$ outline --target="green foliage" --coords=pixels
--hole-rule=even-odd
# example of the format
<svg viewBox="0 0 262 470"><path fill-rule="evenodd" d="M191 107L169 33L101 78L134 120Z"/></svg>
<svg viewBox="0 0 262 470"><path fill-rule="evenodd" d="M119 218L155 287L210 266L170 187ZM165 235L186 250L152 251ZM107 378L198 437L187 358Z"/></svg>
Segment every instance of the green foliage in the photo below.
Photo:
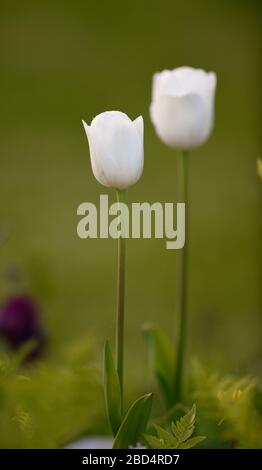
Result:
<svg viewBox="0 0 262 470"><path fill-rule="evenodd" d="M220 441L220 447L224 441L231 447L248 448L262 448L262 418L261 393L258 388L256 379L250 377L238 378L231 376L221 377L217 374L207 372L197 363L193 375L192 394L198 404L200 415L199 432L205 432L208 428L208 436L215 441Z"/></svg>
<svg viewBox="0 0 262 470"><path fill-rule="evenodd" d="M194 431L195 426L196 412L196 407L197 406L193 405L190 411L174 423L173 421L171 424L171 433L156 424L155 427L157 433L157 437L149 435L145 436L146 440L151 448L160 449L188 449L195 446L206 438L202 436L191 437Z"/></svg>
<svg viewBox="0 0 262 470"><path fill-rule="evenodd" d="M166 337L161 330L152 325L146 325L143 330L148 350L150 360L151 368L155 376L161 393L167 406L172 405L174 392L173 388L174 360L174 349Z"/></svg>
<svg viewBox="0 0 262 470"><path fill-rule="evenodd" d="M122 422L114 441L113 448L118 449L123 449L127 448L132 445L136 445L140 440L146 429L150 415L152 406L152 394L148 394L143 396L134 402L129 409L125 417Z"/></svg>
<svg viewBox="0 0 262 470"><path fill-rule="evenodd" d="M104 352L104 384L105 398L108 418L112 429L113 434L116 435L120 425L121 421L121 393L119 379L115 366L109 344L106 341Z"/></svg>
<svg viewBox="0 0 262 470"><path fill-rule="evenodd" d="M92 428L101 418L97 410L102 409L102 393L96 370L87 363L90 356L90 341L85 339L62 352L57 362L36 363L25 367L21 366L22 353L14 356L0 355L0 448L54 448L61 447L85 433L91 432Z"/></svg>

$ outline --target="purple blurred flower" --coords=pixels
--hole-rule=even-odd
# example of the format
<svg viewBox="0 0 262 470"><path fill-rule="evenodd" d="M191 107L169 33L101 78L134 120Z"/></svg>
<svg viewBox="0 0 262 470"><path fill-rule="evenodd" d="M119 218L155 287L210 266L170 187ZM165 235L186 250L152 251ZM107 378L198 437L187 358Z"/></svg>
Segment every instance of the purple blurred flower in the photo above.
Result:
<svg viewBox="0 0 262 470"><path fill-rule="evenodd" d="M10 345L14 349L16 349L24 343L31 339L35 339L37 343L36 347L30 355L30 358L36 357L41 352L44 338L43 331L39 316L39 311L37 305L28 297L24 295L14 296L8 299L0 309L0 333Z"/></svg>

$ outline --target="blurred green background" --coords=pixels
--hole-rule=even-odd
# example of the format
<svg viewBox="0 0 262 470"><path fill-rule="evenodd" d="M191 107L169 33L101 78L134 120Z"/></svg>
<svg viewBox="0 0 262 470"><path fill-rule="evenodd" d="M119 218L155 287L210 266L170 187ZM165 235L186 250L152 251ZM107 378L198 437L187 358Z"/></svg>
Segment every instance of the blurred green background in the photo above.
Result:
<svg viewBox="0 0 262 470"><path fill-rule="evenodd" d="M0 32L1 146L0 190L1 194L0 230L10 238L1 248L1 298L9 294L3 275L10 266L18 266L26 280L26 289L39 301L48 334L50 359L65 344L87 333L97 338L97 362L101 361L101 349L105 337L113 341L115 316L116 260L116 242L112 240L80 240L77 236L77 206L84 201L96 202L108 190L98 184L91 172L88 145L80 119L88 121L104 110L123 110L133 119L142 113L145 123L145 170L139 183L128 191L128 201L176 201L176 155L157 139L149 119L152 73L167 68L188 65L216 71L218 78L215 128L209 143L192 153L190 167L190 245L189 308L190 314L188 354L226 372L262 374L261 357L262 300L261 295L261 210L262 184L256 173L256 159L261 153L260 137L261 127L261 86L260 11L259 2L194 0L182 2L174 0L158 2L134 1L17 2L1 2ZM146 352L141 333L141 324L151 320L171 333L176 329L173 320L176 252L166 250L164 240L129 240L127 244L126 347L127 380L147 389L152 378L147 366ZM114 191L109 191L111 201L115 199Z"/></svg>

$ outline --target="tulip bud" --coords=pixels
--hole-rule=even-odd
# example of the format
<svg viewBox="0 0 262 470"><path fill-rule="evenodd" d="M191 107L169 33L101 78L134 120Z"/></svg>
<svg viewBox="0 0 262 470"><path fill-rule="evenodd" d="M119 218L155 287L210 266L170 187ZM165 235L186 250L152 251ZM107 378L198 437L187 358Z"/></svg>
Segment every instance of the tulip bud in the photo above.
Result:
<svg viewBox="0 0 262 470"><path fill-rule="evenodd" d="M181 67L170 71L166 70L155 74L153 79L152 102L150 108L150 115L157 134L162 141L167 145L173 148L183 150L188 150L203 144L208 138L212 130L214 117L214 100L216 85L216 74L213 72L207 73L203 70L189 67Z"/></svg>
<svg viewBox="0 0 262 470"><path fill-rule="evenodd" d="M13 349L17 349L24 343L32 339L36 340L37 344L36 348L30 353L30 358L35 357L41 350L43 343L43 331L40 322L38 309L31 299L25 296L14 296L7 301L0 309L0 334L10 345Z"/></svg>
<svg viewBox="0 0 262 470"><path fill-rule="evenodd" d="M97 180L105 186L121 190L125 189L137 182L141 175L143 170L144 153L143 148L143 120L142 115L133 121L124 113L116 111L103 112L94 118L89 126L83 121L84 126L89 143L92 170Z"/></svg>

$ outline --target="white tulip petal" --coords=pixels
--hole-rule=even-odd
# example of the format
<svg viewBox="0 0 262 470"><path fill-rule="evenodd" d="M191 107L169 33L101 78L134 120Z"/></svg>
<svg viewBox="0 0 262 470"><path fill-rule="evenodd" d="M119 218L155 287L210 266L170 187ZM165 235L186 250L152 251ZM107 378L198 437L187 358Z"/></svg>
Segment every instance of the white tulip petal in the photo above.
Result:
<svg viewBox="0 0 262 470"><path fill-rule="evenodd" d="M214 106L214 101L216 85L216 74L213 72L208 73L201 69L196 69L184 66L173 70L165 70L153 76L152 93L152 101L150 109L151 119L158 135L166 144L174 148L189 149L197 146L203 143L208 137L213 126Z"/></svg>
<svg viewBox="0 0 262 470"><path fill-rule="evenodd" d="M169 94L175 96L183 96L190 93L198 93L202 95L206 93L205 92L209 87L210 78L214 81L214 72L208 73L201 69L196 69L189 67L180 67L172 71L166 70L153 76L153 99L158 96L165 94Z"/></svg>
<svg viewBox="0 0 262 470"><path fill-rule="evenodd" d="M167 96L162 96L152 103L150 110L152 121L159 136L166 144L174 148L177 148L185 150L195 147L201 144L206 135L207 130L203 128L203 122L207 120L206 109L205 103L201 97L195 94L190 94L181 97Z"/></svg>
<svg viewBox="0 0 262 470"><path fill-rule="evenodd" d="M126 114L116 111L102 113L94 118L90 126L85 127L89 142L92 169L95 176L100 183L110 187L114 187L118 189L123 189L135 183L141 175L143 167L143 120L141 116L133 123Z"/></svg>
<svg viewBox="0 0 262 470"><path fill-rule="evenodd" d="M88 139L89 139L89 133L90 127L83 119L82 121L83 125Z"/></svg>
<svg viewBox="0 0 262 470"><path fill-rule="evenodd" d="M92 170L97 180L102 184L106 186L108 186L108 184L105 175L101 166L98 159L96 158L95 145L94 132L90 125L89 127L87 124L83 119L82 121L88 139L90 155L91 164Z"/></svg>
<svg viewBox="0 0 262 470"><path fill-rule="evenodd" d="M133 122L133 123L138 131L139 135L143 142L144 128L144 124L143 117L141 116L137 117Z"/></svg>
<svg viewBox="0 0 262 470"><path fill-rule="evenodd" d="M210 92L214 94L214 93L216 89L217 81L217 77L215 73L214 72L210 72L208 75L209 83Z"/></svg>

